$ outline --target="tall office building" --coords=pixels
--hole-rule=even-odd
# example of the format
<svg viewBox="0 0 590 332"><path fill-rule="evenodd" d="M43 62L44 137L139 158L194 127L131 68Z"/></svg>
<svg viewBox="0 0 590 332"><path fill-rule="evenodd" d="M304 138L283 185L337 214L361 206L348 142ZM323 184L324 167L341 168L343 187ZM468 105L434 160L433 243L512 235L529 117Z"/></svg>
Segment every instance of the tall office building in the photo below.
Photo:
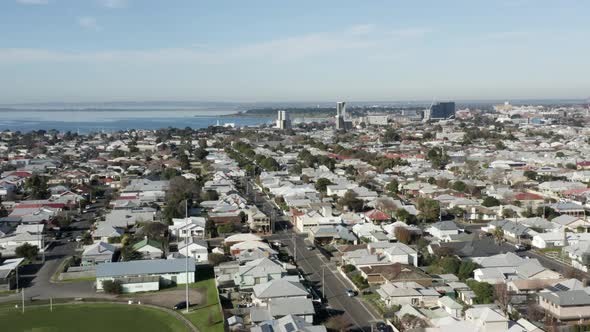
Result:
<svg viewBox="0 0 590 332"><path fill-rule="evenodd" d="M282 129L291 129L291 122L289 116L287 112L283 110L279 110L277 118L276 123L277 128Z"/></svg>
<svg viewBox="0 0 590 332"><path fill-rule="evenodd" d="M449 119L455 115L455 102L438 102L440 103L433 104L430 108L425 111L424 116L424 121L433 120L440 120Z"/></svg>
<svg viewBox="0 0 590 332"><path fill-rule="evenodd" d="M337 102L336 115L335 119L336 127L337 130L347 130L352 128L352 121L347 121L346 116L346 103L344 102Z"/></svg>

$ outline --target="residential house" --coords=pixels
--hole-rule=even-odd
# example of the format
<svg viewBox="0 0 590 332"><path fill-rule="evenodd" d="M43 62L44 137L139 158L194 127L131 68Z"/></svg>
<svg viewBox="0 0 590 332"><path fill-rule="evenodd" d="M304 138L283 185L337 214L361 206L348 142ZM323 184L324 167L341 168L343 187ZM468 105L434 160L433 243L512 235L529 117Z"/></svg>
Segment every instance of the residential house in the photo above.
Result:
<svg viewBox="0 0 590 332"><path fill-rule="evenodd" d="M460 230L458 226L452 221L442 221L434 223L425 230L434 237L440 239L441 239L445 236L450 235L455 235L459 234Z"/></svg>
<svg viewBox="0 0 590 332"><path fill-rule="evenodd" d="M103 242L99 242L88 246L85 248L82 254L81 265L84 266L95 265L101 263L107 263L112 262L115 253L117 249L114 245L107 243Z"/></svg>
<svg viewBox="0 0 590 332"><path fill-rule="evenodd" d="M540 292L538 296L538 304L545 312L547 314L560 321L582 321L590 319L590 295L587 290L568 290L566 291Z"/></svg>
<svg viewBox="0 0 590 332"><path fill-rule="evenodd" d="M376 291L387 306L410 304L411 305L423 307L431 307L437 305L438 299L441 295L433 288L428 288L414 282L405 282L389 283L389 282L380 286Z"/></svg>
<svg viewBox="0 0 590 332"><path fill-rule="evenodd" d="M239 287L242 290L252 289L256 285L269 282L270 281L284 277L287 272L286 268L280 263L274 260L267 258L263 258L248 262L238 268L238 272L233 277L235 285Z"/></svg>
<svg viewBox="0 0 590 332"><path fill-rule="evenodd" d="M178 252L184 256L188 256L194 259L195 263L208 263L208 246L206 240L197 240L191 239L187 244L186 241L179 242L178 247Z"/></svg>
<svg viewBox="0 0 590 332"><path fill-rule="evenodd" d="M164 257L164 249L163 244L155 240L149 239L146 236L144 239L134 244L132 247L133 250L140 253L144 259L158 259Z"/></svg>

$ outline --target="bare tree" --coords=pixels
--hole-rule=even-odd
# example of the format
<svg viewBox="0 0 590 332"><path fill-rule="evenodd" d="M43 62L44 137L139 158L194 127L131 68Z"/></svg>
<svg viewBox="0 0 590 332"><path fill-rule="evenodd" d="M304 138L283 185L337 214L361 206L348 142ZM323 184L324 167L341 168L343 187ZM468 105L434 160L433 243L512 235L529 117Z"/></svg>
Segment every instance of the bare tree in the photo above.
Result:
<svg viewBox="0 0 590 332"><path fill-rule="evenodd" d="M325 325L325 327L331 330L341 332L347 331L350 326L351 326L351 322L343 315L336 315L338 316L333 316L328 319L324 325Z"/></svg>
<svg viewBox="0 0 590 332"><path fill-rule="evenodd" d="M534 322L539 321L541 321L544 317L543 309L538 306L539 305L533 302L529 302L527 305L527 315L528 319Z"/></svg>
<svg viewBox="0 0 590 332"><path fill-rule="evenodd" d="M500 284L495 284L494 289L494 296L500 308L503 312L504 314L508 314L508 308L510 304L511 298L511 296L507 286L505 283L498 283Z"/></svg>

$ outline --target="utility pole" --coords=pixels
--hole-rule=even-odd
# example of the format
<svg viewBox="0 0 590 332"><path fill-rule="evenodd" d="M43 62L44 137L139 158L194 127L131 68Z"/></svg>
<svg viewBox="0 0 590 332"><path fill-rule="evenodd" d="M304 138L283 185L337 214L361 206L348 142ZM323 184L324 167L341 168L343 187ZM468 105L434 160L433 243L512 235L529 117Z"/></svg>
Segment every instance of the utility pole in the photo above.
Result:
<svg viewBox="0 0 590 332"><path fill-rule="evenodd" d="M24 315L25 309L25 303L24 292L24 288L22 288L21 291L22 307L22 312Z"/></svg>
<svg viewBox="0 0 590 332"><path fill-rule="evenodd" d="M186 274L185 279L186 277L185 284L186 306L186 313L190 312L189 311L189 276L188 267L189 263L188 256L188 236L189 226L188 205L188 198L185 202L186 227L185 232L185 264Z"/></svg>
<svg viewBox="0 0 590 332"><path fill-rule="evenodd" d="M326 299L327 297L325 291L325 266L326 265L322 266L322 296Z"/></svg>
<svg viewBox="0 0 590 332"><path fill-rule="evenodd" d="M293 234L293 240L292 240L294 248L294 262L296 265L297 259L297 250L296 237L294 232Z"/></svg>
<svg viewBox="0 0 590 332"><path fill-rule="evenodd" d="M52 301L52 297L50 297L50 312L54 311L53 310Z"/></svg>

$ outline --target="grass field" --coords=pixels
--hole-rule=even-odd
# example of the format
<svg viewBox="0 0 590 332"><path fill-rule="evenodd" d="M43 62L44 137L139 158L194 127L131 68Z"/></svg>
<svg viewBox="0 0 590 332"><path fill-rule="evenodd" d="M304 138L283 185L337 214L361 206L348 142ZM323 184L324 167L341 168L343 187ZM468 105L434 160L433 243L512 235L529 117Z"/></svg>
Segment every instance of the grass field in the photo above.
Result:
<svg viewBox="0 0 590 332"><path fill-rule="evenodd" d="M81 331L88 332L120 332L138 331L147 332L185 332L189 329L177 318L166 312L156 309L145 307L111 304L73 304L71 305L53 305L53 312L49 311L49 306L28 307L23 315L20 310L4 307L0 309L0 330L15 332L25 331L46 332L77 332Z"/></svg>
<svg viewBox="0 0 590 332"><path fill-rule="evenodd" d="M197 272L198 280L196 283L189 285L193 288L206 288L206 303L203 303L195 307L191 307L191 311L185 315L200 331L215 332L224 332L224 319L222 314L221 307L212 269L199 272Z"/></svg>

